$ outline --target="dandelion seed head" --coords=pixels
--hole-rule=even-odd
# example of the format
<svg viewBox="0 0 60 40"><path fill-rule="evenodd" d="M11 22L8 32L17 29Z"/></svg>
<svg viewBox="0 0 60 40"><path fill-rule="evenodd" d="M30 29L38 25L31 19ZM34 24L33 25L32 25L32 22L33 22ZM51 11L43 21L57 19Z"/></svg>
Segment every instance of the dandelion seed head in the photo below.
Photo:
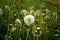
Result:
<svg viewBox="0 0 60 40"><path fill-rule="evenodd" d="M40 10L35 10L37 11L33 14L36 16L39 16L40 14Z"/></svg>
<svg viewBox="0 0 60 40"><path fill-rule="evenodd" d="M5 8L9 8L9 6L7 5L5 5Z"/></svg>
<svg viewBox="0 0 60 40"><path fill-rule="evenodd" d="M11 38L11 36L8 37Z"/></svg>
<svg viewBox="0 0 60 40"><path fill-rule="evenodd" d="M34 9L34 6L32 6L28 8L31 10Z"/></svg>
<svg viewBox="0 0 60 40"><path fill-rule="evenodd" d="M9 25L12 26L12 24Z"/></svg>
<svg viewBox="0 0 60 40"><path fill-rule="evenodd" d="M16 5L13 5L14 8Z"/></svg>
<svg viewBox="0 0 60 40"><path fill-rule="evenodd" d="M59 34L55 34L52 36L57 36L58 38Z"/></svg>
<svg viewBox="0 0 60 40"><path fill-rule="evenodd" d="M59 30L56 31L59 32Z"/></svg>
<svg viewBox="0 0 60 40"><path fill-rule="evenodd" d="M15 23L20 24L21 22L18 18L17 20L16 18Z"/></svg>
<svg viewBox="0 0 60 40"><path fill-rule="evenodd" d="M50 16L48 15L47 14L45 18L47 19L50 19Z"/></svg>
<svg viewBox="0 0 60 40"><path fill-rule="evenodd" d="M25 10L21 10L21 14L23 15L27 15L28 11L27 13L27 10L23 9Z"/></svg>
<svg viewBox="0 0 60 40"><path fill-rule="evenodd" d="M51 11L47 9L47 8L45 9L46 13L49 13Z"/></svg>
<svg viewBox="0 0 60 40"><path fill-rule="evenodd" d="M28 15L24 17L24 22L28 25L32 24L33 23L35 19L33 15Z"/></svg>

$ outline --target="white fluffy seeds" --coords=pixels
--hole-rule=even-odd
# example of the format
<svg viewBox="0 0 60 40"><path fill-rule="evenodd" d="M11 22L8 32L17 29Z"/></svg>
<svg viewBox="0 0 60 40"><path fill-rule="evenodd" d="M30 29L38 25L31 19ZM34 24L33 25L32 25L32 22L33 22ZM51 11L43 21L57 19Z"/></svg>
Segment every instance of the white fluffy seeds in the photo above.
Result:
<svg viewBox="0 0 60 40"><path fill-rule="evenodd" d="M27 10L23 9L25 10L21 10L21 14L23 15L27 15L28 11L27 13Z"/></svg>
<svg viewBox="0 0 60 40"><path fill-rule="evenodd" d="M21 22L18 18L17 20L16 18L15 23L20 24Z"/></svg>
<svg viewBox="0 0 60 40"><path fill-rule="evenodd" d="M31 23L32 24L33 23L35 19L33 15L28 15L24 17L24 21L29 27Z"/></svg>

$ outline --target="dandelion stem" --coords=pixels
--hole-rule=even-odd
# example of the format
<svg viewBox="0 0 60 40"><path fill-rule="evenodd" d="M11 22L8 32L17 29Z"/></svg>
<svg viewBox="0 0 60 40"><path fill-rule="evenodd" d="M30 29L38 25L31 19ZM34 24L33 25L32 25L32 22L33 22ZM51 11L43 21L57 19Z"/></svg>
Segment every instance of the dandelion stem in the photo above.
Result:
<svg viewBox="0 0 60 40"><path fill-rule="evenodd" d="M38 36L36 36L36 40L38 40Z"/></svg>
<svg viewBox="0 0 60 40"><path fill-rule="evenodd" d="M26 40L28 40L29 29L28 28L27 33Z"/></svg>

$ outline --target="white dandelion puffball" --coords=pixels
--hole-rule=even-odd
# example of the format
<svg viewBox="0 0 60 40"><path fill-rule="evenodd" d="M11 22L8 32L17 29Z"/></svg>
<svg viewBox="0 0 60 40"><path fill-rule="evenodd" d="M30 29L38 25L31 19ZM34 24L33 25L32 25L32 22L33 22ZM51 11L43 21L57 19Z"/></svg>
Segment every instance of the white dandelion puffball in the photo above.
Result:
<svg viewBox="0 0 60 40"><path fill-rule="evenodd" d="M20 24L21 22L18 18L17 20L16 18L15 23Z"/></svg>
<svg viewBox="0 0 60 40"><path fill-rule="evenodd" d="M31 23L32 24L33 23L35 19L33 15L28 15L24 17L24 21L29 27Z"/></svg>
<svg viewBox="0 0 60 40"><path fill-rule="evenodd" d="M21 10L21 13L22 15L26 15L28 13L27 10L23 9L25 10Z"/></svg>

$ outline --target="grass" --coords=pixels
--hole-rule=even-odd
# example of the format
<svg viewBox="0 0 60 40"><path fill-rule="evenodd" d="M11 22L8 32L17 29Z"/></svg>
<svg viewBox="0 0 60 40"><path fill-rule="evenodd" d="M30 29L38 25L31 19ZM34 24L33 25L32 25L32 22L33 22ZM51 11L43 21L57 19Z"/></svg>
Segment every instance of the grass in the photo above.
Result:
<svg viewBox="0 0 60 40"><path fill-rule="evenodd" d="M20 40L21 39L21 40L52 40L53 39L53 35L54 35L54 29L57 26L57 19L59 20L59 18L60 16L59 16L59 13L60 13L60 6L57 5L44 0L23 0L21 1L21 0L12 0L10 1L10 0L8 1L8 0L2 0L0 1L0 7L3 10L1 11L4 14L0 15L0 40ZM21 10L24 10L24 9L28 11L28 15L30 13L31 10L34 10L34 12L36 12L36 10L39 10L38 14L39 13L39 16L36 16L33 13L31 15L34 15L35 18L35 22L32 25L29 26L28 25L26 25L26 23L24 22L24 17L26 16L21 14ZM17 23L17 24L14 22L17 19L19 19L22 22L20 24ZM16 27L16 29L14 30L14 32L12 32L12 27ZM39 27L40 28L39 31L37 33L35 31L37 31L37 27ZM50 10L50 12L47 11L48 13L46 13L46 11L44 11L46 9ZM45 19L46 16L50 17L48 19ZM54 13L55 15L53 15L53 12L57 12L56 14ZM56 16L57 16L57 19L56 19ZM42 6L44 6L43 8ZM10 24L12 24L12 26ZM37 20L37 19L39 19ZM41 33L43 33L41 34ZM6 36L6 35L8 35ZM56 39L57 40L57 38ZM2 11L3 11L3 12ZM45 14L45 15L44 14ZM58 15L58 16L57 15ZM59 21L58 21L59 22ZM42 22L42 23L41 23ZM59 24L60 25L60 24Z"/></svg>

